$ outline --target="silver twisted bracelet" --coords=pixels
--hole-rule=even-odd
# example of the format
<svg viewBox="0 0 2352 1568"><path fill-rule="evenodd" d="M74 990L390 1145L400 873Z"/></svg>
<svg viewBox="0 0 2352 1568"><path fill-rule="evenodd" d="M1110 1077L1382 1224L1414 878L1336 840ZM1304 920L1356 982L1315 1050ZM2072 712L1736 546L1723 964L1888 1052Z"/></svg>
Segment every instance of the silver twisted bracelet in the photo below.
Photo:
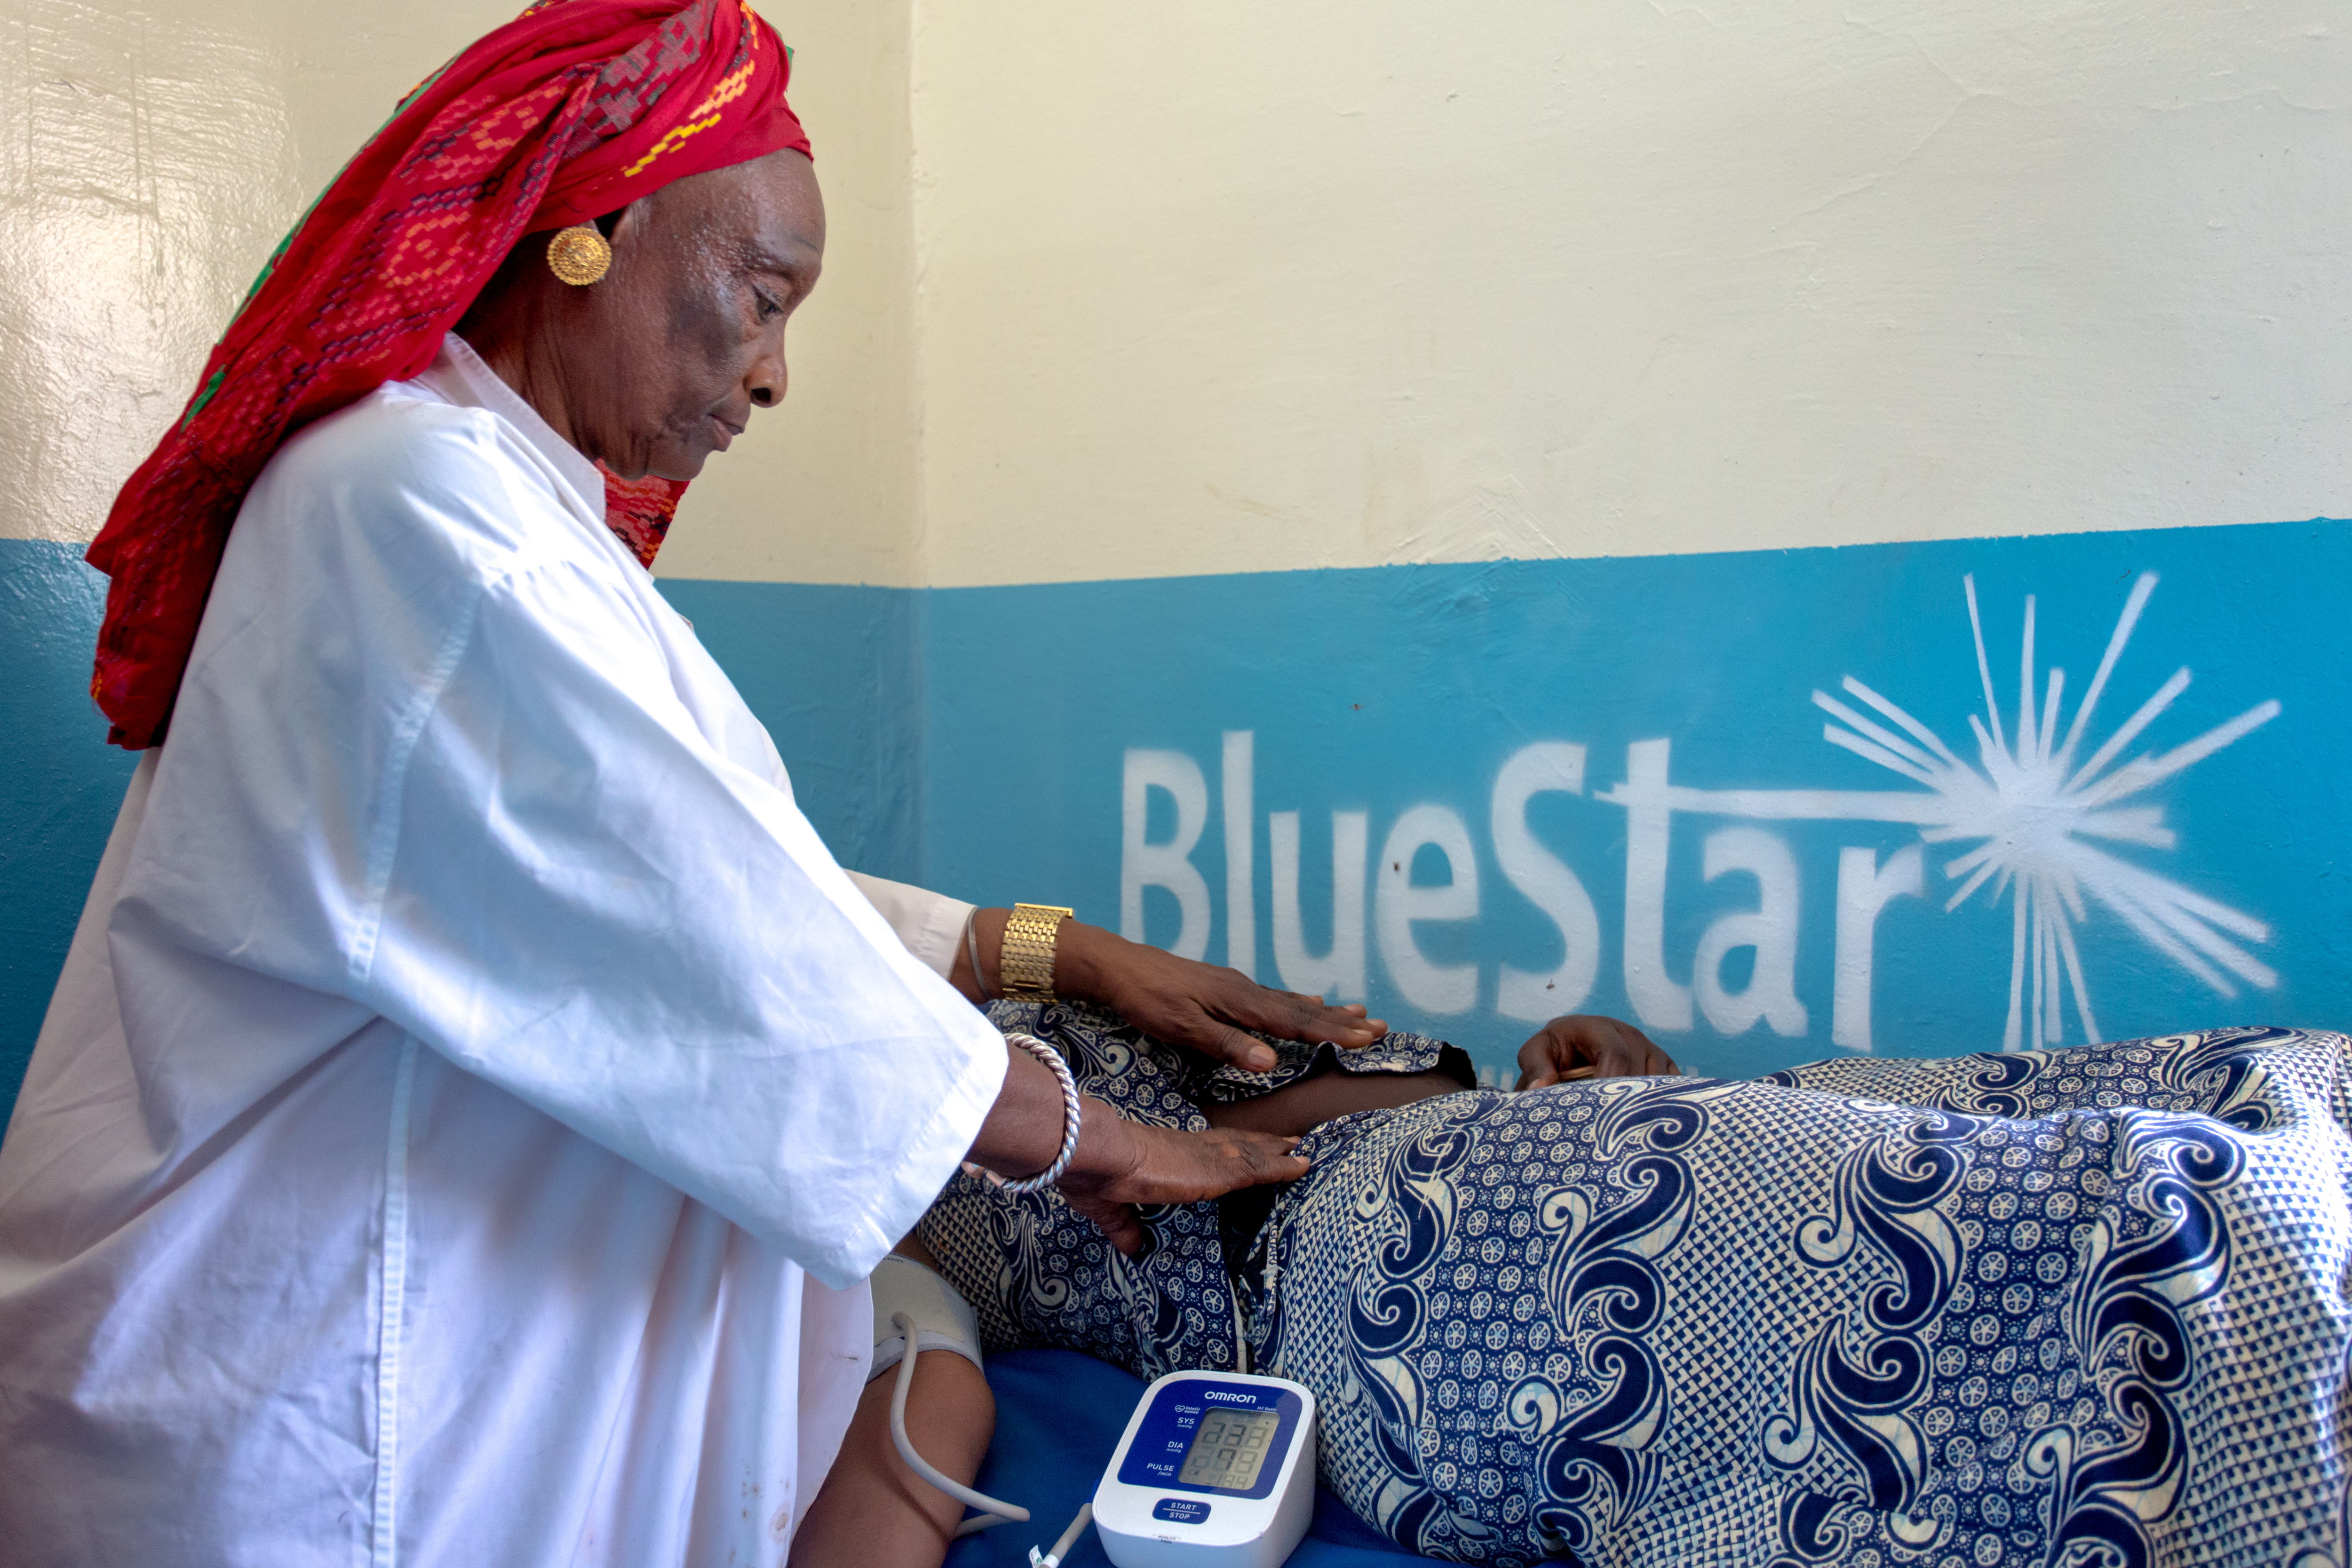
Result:
<svg viewBox="0 0 2352 1568"><path fill-rule="evenodd" d="M1083 1113L1078 1089L1069 1068L1056 1050L1026 1033L1014 1033L1005 1036L1008 1044L1018 1046L1031 1053L1051 1070L1059 1083L1065 1109L1065 1132L1056 1156L1045 1169L1030 1177L1003 1183L1002 1191L1017 1194L1037 1191L1057 1181L1068 1166L1077 1147Z"/></svg>
<svg viewBox="0 0 2352 1568"><path fill-rule="evenodd" d="M977 906L968 915L964 930L964 938L976 987L983 1000L991 1000L981 963L981 952L976 930Z"/></svg>

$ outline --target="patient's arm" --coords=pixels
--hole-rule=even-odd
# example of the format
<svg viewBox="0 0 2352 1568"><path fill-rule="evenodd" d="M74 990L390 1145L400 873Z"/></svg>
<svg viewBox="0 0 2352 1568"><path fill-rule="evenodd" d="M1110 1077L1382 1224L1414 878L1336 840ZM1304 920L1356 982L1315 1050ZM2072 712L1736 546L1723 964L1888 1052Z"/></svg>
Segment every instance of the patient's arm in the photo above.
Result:
<svg viewBox="0 0 2352 1568"><path fill-rule="evenodd" d="M1430 1072L1406 1075L1376 1073L1351 1075L1333 1068L1252 1099L1207 1108L1203 1113L1212 1127L1300 1136L1324 1121L1358 1111L1397 1107L1434 1096L1460 1091L1464 1085L1444 1073Z"/></svg>
<svg viewBox="0 0 2352 1568"><path fill-rule="evenodd" d="M871 1380L862 1394L842 1449L793 1542L790 1562L793 1568L822 1568L856 1563L878 1568L940 1568L964 1507L916 1475L899 1457L890 1432L889 1413L896 1372ZM979 1368L951 1351L927 1351L918 1355L906 1410L907 1433L917 1452L949 1477L969 1486L976 1476L994 1427L994 1399ZM897 1249L935 1268L928 1249L911 1236Z"/></svg>
<svg viewBox="0 0 2352 1568"><path fill-rule="evenodd" d="M1256 1098L1207 1109L1205 1115L1212 1127L1301 1136L1321 1122L1358 1111L1391 1108L1460 1090L1464 1085L1438 1071L1409 1075L1353 1074L1329 1069ZM1520 1048L1520 1090L1590 1078L1679 1073L1677 1066L1639 1030L1625 1023L1598 1016L1579 1016L1552 1019Z"/></svg>

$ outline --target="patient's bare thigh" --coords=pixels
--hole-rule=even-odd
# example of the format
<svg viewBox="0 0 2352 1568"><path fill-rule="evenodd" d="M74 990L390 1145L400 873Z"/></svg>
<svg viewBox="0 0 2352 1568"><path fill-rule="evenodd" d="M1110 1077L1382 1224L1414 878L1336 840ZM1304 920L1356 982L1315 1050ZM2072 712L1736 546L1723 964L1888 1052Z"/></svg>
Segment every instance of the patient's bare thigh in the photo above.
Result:
<svg viewBox="0 0 2352 1568"><path fill-rule="evenodd" d="M1211 1126L1297 1135L1334 1118L1367 1110L1391 1108L1463 1089L1462 1084L1444 1073L1432 1072L1404 1075L1381 1073L1350 1074L1332 1069L1254 1099L1206 1108L1204 1114Z"/></svg>

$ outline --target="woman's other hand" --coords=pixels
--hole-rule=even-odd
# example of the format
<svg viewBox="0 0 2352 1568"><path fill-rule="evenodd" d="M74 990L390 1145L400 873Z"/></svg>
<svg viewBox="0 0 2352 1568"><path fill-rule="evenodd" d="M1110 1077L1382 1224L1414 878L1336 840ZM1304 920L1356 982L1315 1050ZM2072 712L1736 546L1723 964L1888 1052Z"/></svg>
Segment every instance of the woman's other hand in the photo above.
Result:
<svg viewBox="0 0 2352 1568"><path fill-rule="evenodd" d="M1295 1180L1307 1173L1308 1161L1294 1152L1298 1138L1255 1131L1216 1128L1196 1132L1147 1126L1116 1118L1101 1101L1091 1102L1079 1153L1056 1186L1076 1210L1094 1221L1120 1252L1133 1257L1145 1239L1134 1206L1201 1202L1244 1187ZM1090 1159L1087 1143L1095 1138L1099 1119L1106 1135Z"/></svg>
<svg viewBox="0 0 2352 1568"><path fill-rule="evenodd" d="M1523 1092L1570 1079L1601 1077L1675 1075L1681 1070L1668 1056L1638 1029L1624 1022L1600 1016L1572 1016L1552 1019L1520 1048L1517 1058L1521 1072L1515 1088Z"/></svg>
<svg viewBox="0 0 2352 1568"><path fill-rule="evenodd" d="M1055 994L1104 1006L1158 1039L1196 1049L1248 1071L1269 1071L1277 1062L1274 1051L1245 1030L1289 1040L1360 1049L1385 1037L1388 1026L1358 1004L1333 1007L1319 998L1262 986L1234 970L1190 960L1070 919L1058 926L1054 978ZM1000 996L1002 936L1011 911L1000 908L977 910L976 943L985 968L975 977L969 957L960 953L950 979L969 997Z"/></svg>
<svg viewBox="0 0 2352 1568"><path fill-rule="evenodd" d="M1094 1221L1120 1251L1133 1255L1144 1238L1131 1205L1200 1202L1248 1186L1295 1180L1307 1172L1308 1161L1294 1153L1298 1138L1263 1131L1217 1128L1195 1133L1126 1121L1102 1099L1082 1094L1079 1135L1070 1161L1055 1184L1079 1212ZM965 1158L1005 1178L1024 1179L1050 1166L1065 1134L1066 1106L1056 1077L1034 1055L1008 1042L1006 1079Z"/></svg>
<svg viewBox="0 0 2352 1568"><path fill-rule="evenodd" d="M1332 1006L1317 997L1260 985L1234 969L1192 961L1143 943L1130 942L1103 929L1066 921L1056 964L1056 991L1107 1007L1155 1038L1195 1048L1248 1071L1269 1071L1277 1062L1274 1050L1244 1031L1252 1030L1278 1038L1357 1049L1371 1044L1388 1033L1385 1022L1369 1018L1363 1005Z"/></svg>

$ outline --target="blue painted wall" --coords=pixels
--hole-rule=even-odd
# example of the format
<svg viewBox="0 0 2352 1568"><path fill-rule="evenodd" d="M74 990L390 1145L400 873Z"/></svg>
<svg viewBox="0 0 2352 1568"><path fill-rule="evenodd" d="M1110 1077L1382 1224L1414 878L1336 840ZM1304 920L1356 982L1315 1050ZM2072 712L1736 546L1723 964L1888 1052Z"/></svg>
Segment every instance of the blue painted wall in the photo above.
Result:
<svg viewBox="0 0 2352 1568"><path fill-rule="evenodd" d="M791 773L796 800L843 863L874 875L919 882L923 747L919 594L875 587L662 580L661 589L737 683L776 740Z"/></svg>
<svg viewBox="0 0 2352 1568"><path fill-rule="evenodd" d="M664 585L776 734L805 809L849 864L981 900L1071 901L1084 917L1227 961L1234 925L1226 816L1246 779L1249 940L1238 956L1267 982L1301 981L1277 952L1275 816L1295 815L1297 921L1286 946L1393 1021L1447 1034L1499 1073L1528 1028L1503 1005L1506 969L1522 975L1517 1011L1552 1002L1639 1017L1690 1067L1744 1075L1868 1043L1880 1053L1939 1054L2085 1036L2083 1000L2105 1037L2237 1020L2352 1023L2352 916L2346 779L2352 776L2352 653L2338 604L2352 573L2352 526L2318 522L1722 555L1477 564L932 591L670 581ZM0 784L0 1092L12 1096L127 773L81 694L100 586L68 548L0 543L0 633L16 677L0 695L13 759ZM2048 763L2017 736L2027 596L2033 597L2035 707L2063 669ZM1361 908L1334 939L1334 816L1362 818ZM2055 765L2119 623L2138 609L2067 766ZM1988 729L1987 672L2012 775L1995 783L1970 718ZM1401 821L1454 844L1381 859ZM2155 710L2091 778L2063 787L2155 698ZM1521 822L1496 824L1496 784L1515 773ZM2021 964L2014 901L2021 881L2038 896ZM1986 661L1980 671L1965 583L1973 580ZM1997 867L1956 909L1977 857Z"/></svg>
<svg viewBox="0 0 2352 1568"><path fill-rule="evenodd" d="M130 755L104 745L105 726L88 696L91 650L102 606L105 580L82 563L79 548L41 542L0 541L0 653L5 653L7 679L0 684L0 1112L11 1106L133 763Z"/></svg>
<svg viewBox="0 0 2352 1568"><path fill-rule="evenodd" d="M1148 936L1227 957L1225 736L1251 737L1252 967L1276 984L1269 813L1297 813L1303 949L1330 943L1332 814L1362 813L1368 846L1361 994L1391 1021L1448 1034L1500 1071L1528 1028L1497 1010L1501 967L1553 975L1566 957L1563 930L1504 874L1491 808L1505 763L1536 743L1581 747L1582 789L1539 792L1524 807L1528 833L1589 898L1597 948L1582 1007L1640 1018L1687 1066L1745 1076L1837 1050L1839 967L1870 946L1864 1008L1849 974L1845 1035L1887 1054L1941 1054L2084 1037L2081 992L2104 1038L2240 1020L2352 1024L2352 906L2345 780L2352 775L2352 647L2338 606L2352 573L2352 528L2318 522L1754 553L1440 566L935 592L924 597L924 868L932 885L985 900L1052 900L1118 925L1123 863L1165 861L1181 790L1143 788L1139 817L1122 797L1132 751L1160 752L1140 772L1200 776L1195 931L1167 887L1139 889ZM1965 583L1971 576L2003 739L2015 753L2027 597L2033 598L2035 707L2064 669L2050 755L1995 789L1969 724L1988 709ZM2063 784L2184 668L2189 681L2071 795L2049 784L2082 699L2137 592L2141 608L2059 783ZM1448 899L1397 884L1467 882L1472 870L1423 847L1409 868L1381 856L1394 825L1416 806L1422 820L1459 826L1477 889L1450 895L1470 918L1381 924ZM1947 913L1988 843L2041 894L2022 964L2014 963L2016 877L1993 876ZM2101 803L2096 793L2140 757L2168 757L2170 773ZM1940 739L1958 768L1843 683L1851 676ZM1916 897L1868 893L1918 846ZM1824 738L1832 727L1908 769L1901 773ZM1685 792L1663 797L1633 778L1637 758ZM1691 995L1705 943L1719 995ZM1629 907L1655 920L1627 950ZM1818 690L1870 728L1859 729L1813 700ZM1922 771L1873 733L1938 764ZM1856 910L1840 931L1841 873Z"/></svg>

